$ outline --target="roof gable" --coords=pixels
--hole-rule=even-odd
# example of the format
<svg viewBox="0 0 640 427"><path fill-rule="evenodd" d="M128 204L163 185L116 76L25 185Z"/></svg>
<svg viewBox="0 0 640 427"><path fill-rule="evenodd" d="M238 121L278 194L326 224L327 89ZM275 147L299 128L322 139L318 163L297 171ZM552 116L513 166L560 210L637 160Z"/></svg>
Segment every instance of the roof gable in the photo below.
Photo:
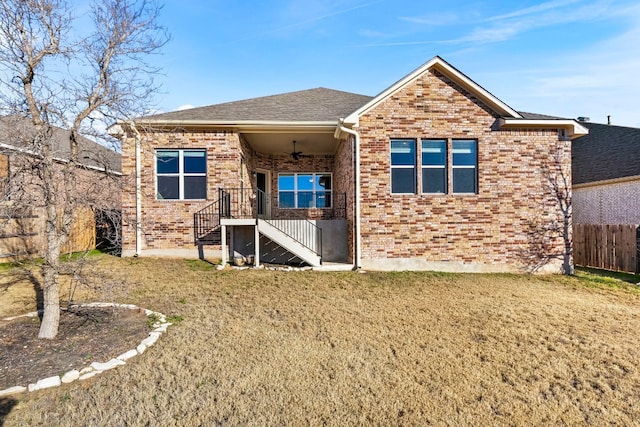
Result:
<svg viewBox="0 0 640 427"><path fill-rule="evenodd" d="M407 75L383 91L345 118L344 122L348 124L357 124L360 116L364 114L405 87L421 75L432 69L437 70L468 91L500 115L507 116L514 118L523 118L520 114L486 90L438 56L435 57Z"/></svg>
<svg viewBox="0 0 640 427"><path fill-rule="evenodd" d="M229 124L247 122L332 122L337 123L338 119L347 115L369 101L372 97L324 88L311 89L243 100L144 117L142 121L161 122L225 122Z"/></svg>

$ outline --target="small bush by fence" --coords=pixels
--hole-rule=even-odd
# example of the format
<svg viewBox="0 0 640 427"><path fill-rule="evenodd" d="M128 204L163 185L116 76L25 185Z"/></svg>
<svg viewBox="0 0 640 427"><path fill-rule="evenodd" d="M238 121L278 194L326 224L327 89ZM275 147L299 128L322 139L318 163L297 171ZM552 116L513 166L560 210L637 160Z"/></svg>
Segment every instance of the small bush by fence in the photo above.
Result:
<svg viewBox="0 0 640 427"><path fill-rule="evenodd" d="M574 263L578 265L639 274L640 270L638 253L640 237L638 225L614 225L592 224L574 224L573 231L573 251Z"/></svg>

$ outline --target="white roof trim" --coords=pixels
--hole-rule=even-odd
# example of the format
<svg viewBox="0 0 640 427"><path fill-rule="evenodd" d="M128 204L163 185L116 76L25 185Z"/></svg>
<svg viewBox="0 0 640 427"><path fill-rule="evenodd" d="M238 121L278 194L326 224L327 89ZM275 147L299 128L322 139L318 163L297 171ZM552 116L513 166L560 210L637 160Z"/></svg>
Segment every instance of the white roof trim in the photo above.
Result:
<svg viewBox="0 0 640 427"><path fill-rule="evenodd" d="M589 133L588 129L576 121L568 119L540 119L542 120L529 119L499 118L499 124L500 128L508 129L529 128L551 128L564 129L568 131L568 135L571 139L586 135Z"/></svg>
<svg viewBox="0 0 640 427"><path fill-rule="evenodd" d="M640 175L632 175L634 176L629 176L596 181L587 182L578 184L573 184L572 188L577 189L587 189L593 187L621 184L636 181L640 181Z"/></svg>
<svg viewBox="0 0 640 427"><path fill-rule="evenodd" d="M344 122L350 125L357 125L359 121L359 117L404 87L413 80L428 70L434 68L441 72L466 89L501 115L517 118L523 118L520 114L486 90L438 56L436 56L379 94L366 104L345 118Z"/></svg>
<svg viewBox="0 0 640 427"><path fill-rule="evenodd" d="M136 120L136 123L142 125L160 125L165 126L176 125L199 126L284 126L296 127L315 126L335 126L339 123L337 117L335 121L278 121L256 120L240 120L236 121L230 120L148 120L143 119Z"/></svg>
<svg viewBox="0 0 640 427"><path fill-rule="evenodd" d="M245 133L258 132L284 132L288 131L295 132L323 132L333 133L338 123L337 119L334 121L271 121L249 120L240 121L220 120L139 120L135 122L142 127L147 126L152 127L157 126L162 128L173 127L185 127L229 129L236 129Z"/></svg>

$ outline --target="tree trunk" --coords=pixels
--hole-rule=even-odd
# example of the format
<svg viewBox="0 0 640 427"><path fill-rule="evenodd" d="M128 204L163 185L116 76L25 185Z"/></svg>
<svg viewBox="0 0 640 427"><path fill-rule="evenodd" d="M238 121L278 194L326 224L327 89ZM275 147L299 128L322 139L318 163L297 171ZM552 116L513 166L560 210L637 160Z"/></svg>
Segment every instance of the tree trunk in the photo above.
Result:
<svg viewBox="0 0 640 427"><path fill-rule="evenodd" d="M51 191L47 191L46 203L46 220L45 231L46 243L45 262L42 268L43 282L43 305L44 311L38 337L40 338L51 339L55 338L58 332L60 314L59 291L59 275L60 251L62 243L58 229L58 214L55 197ZM52 175L46 185L47 189L51 190L48 183L52 182Z"/></svg>
<svg viewBox="0 0 640 427"><path fill-rule="evenodd" d="M44 308L44 312L38 336L38 338L51 339L55 338L58 332L60 315L59 292L57 273L57 267L45 264L42 269L44 278L43 294Z"/></svg>
<svg viewBox="0 0 640 427"><path fill-rule="evenodd" d="M572 231L571 229L572 225L569 214L565 213L564 217L563 230L564 249L563 258L563 273L566 275L572 275L575 273L574 268L572 256ZM566 207L566 212L571 209L570 205Z"/></svg>

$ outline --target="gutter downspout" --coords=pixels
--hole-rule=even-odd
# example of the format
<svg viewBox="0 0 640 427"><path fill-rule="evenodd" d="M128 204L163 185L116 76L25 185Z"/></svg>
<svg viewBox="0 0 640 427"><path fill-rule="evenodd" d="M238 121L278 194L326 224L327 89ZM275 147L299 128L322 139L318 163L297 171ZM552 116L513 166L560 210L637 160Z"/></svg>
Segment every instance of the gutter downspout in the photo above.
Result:
<svg viewBox="0 0 640 427"><path fill-rule="evenodd" d="M354 136L355 140L354 146L355 156L355 215L355 268L357 269L361 267L361 217L360 176L360 136L357 131L344 127L344 119L340 119L339 125L339 129L344 132Z"/></svg>
<svg viewBox="0 0 640 427"><path fill-rule="evenodd" d="M141 136L135 124L132 120L130 123L131 128L135 134L135 165L136 187L136 216L135 220L136 234L136 248L134 257L140 256L142 249L142 214L141 173Z"/></svg>

